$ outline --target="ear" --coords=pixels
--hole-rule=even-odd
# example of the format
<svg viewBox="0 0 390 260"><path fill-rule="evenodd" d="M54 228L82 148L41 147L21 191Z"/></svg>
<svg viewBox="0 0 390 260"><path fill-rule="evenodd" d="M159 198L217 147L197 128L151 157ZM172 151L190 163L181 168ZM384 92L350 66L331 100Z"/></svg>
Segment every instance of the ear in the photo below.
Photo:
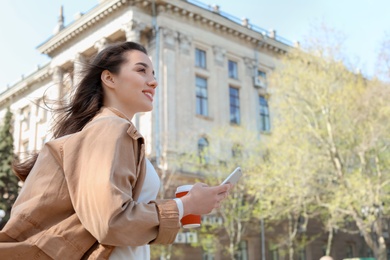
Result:
<svg viewBox="0 0 390 260"><path fill-rule="evenodd" d="M103 85L104 85L110 88L115 88L115 85L114 76L110 71L106 70L104 70L101 74L101 78Z"/></svg>

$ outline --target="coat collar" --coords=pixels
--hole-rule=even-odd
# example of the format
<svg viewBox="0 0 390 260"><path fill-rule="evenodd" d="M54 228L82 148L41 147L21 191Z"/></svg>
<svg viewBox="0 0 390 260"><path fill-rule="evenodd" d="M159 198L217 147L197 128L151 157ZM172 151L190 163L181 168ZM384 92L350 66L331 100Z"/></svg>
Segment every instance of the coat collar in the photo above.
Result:
<svg viewBox="0 0 390 260"><path fill-rule="evenodd" d="M117 116L128 121L130 125L127 131L127 132L133 139L137 139L142 138L143 140L143 136L139 133L137 129L128 117L123 113L115 108L111 107L105 107L103 106L97 116L99 117L108 116Z"/></svg>

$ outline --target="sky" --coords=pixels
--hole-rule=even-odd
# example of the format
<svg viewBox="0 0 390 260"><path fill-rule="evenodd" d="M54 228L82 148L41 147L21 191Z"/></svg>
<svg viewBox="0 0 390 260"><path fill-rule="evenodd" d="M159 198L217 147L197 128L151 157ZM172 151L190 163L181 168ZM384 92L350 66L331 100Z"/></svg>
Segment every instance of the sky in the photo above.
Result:
<svg viewBox="0 0 390 260"><path fill-rule="evenodd" d="M238 18L248 18L250 23L267 30L275 29L278 35L293 42L298 41L302 43L310 36L313 29L321 23L343 34L345 38L345 53L349 61L354 63L355 67L359 68L363 74L369 77L375 75L375 64L381 45L386 35L390 37L390 0L384 0L249 0L200 0L203 4L218 5L222 11ZM64 8L65 25L71 23L77 13L85 13L98 4L99 0L2 0L2 5L0 9L0 93L5 89L7 85L11 86L20 80L22 74L26 76L35 71L38 65L43 65L49 62L49 58L45 55L38 53L37 47L53 35L53 31L56 25L61 4Z"/></svg>

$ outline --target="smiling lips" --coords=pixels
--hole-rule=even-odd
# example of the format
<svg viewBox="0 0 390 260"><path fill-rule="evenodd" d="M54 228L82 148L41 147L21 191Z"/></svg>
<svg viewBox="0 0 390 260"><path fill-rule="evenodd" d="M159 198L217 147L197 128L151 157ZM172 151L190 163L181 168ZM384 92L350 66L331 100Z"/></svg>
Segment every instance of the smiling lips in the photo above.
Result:
<svg viewBox="0 0 390 260"><path fill-rule="evenodd" d="M154 93L151 91L143 91L143 92L153 103L153 97Z"/></svg>

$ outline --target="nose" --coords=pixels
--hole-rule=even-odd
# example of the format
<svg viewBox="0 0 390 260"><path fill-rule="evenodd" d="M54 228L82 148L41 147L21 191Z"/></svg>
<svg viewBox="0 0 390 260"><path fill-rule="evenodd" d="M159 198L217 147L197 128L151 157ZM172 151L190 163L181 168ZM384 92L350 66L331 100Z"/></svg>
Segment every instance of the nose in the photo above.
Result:
<svg viewBox="0 0 390 260"><path fill-rule="evenodd" d="M155 89L158 85L158 83L155 77L154 77L146 84L149 86Z"/></svg>

